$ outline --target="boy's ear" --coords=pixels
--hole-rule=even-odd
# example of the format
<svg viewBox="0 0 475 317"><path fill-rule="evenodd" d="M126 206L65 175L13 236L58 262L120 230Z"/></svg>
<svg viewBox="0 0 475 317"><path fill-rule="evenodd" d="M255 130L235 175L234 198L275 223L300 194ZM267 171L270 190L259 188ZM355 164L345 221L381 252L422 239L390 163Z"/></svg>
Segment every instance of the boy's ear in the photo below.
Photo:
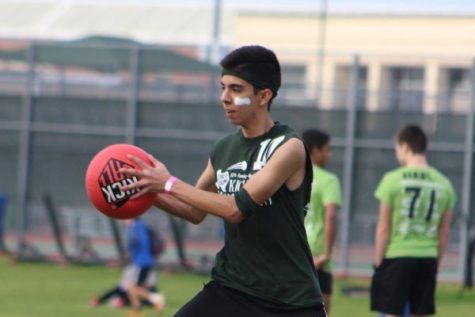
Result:
<svg viewBox="0 0 475 317"><path fill-rule="evenodd" d="M258 95L259 101L259 105L262 106L267 106L267 105L270 101L272 98L273 94L271 90L267 88L265 89L259 90Z"/></svg>
<svg viewBox="0 0 475 317"><path fill-rule="evenodd" d="M412 151L408 144L408 143L403 142L402 144L401 142L401 148L403 155L408 155L406 154L412 153Z"/></svg>
<svg viewBox="0 0 475 317"><path fill-rule="evenodd" d="M320 151L318 147L316 146L312 146L309 150L310 156L312 157L316 157L314 156L319 155Z"/></svg>

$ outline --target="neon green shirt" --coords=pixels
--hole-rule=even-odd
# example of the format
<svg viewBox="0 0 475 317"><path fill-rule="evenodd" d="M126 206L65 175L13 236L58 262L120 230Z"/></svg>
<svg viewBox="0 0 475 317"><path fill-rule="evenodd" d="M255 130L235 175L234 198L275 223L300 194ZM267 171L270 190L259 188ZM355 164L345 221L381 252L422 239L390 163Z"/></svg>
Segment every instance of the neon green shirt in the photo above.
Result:
<svg viewBox="0 0 475 317"><path fill-rule="evenodd" d="M324 239L325 211L325 206L332 203L341 206L341 193L339 180L336 175L325 170L313 164L313 176L311 198L308 213L305 219L305 226L307 234L307 237L312 254L314 256L322 255L324 251ZM324 271L331 272L331 259L323 268Z"/></svg>
<svg viewBox="0 0 475 317"><path fill-rule="evenodd" d="M385 174L375 193L375 197L392 207L391 232L385 256L386 258L407 257L438 257L438 229L443 213L454 206L456 199L455 192L449 179L432 167L401 167Z"/></svg>

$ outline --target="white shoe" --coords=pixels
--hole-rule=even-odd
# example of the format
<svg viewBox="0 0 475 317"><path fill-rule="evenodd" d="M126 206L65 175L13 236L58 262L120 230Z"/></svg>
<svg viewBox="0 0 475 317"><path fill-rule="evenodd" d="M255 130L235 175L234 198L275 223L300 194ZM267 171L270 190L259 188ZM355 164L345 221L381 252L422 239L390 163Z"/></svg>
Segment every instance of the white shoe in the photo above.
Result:
<svg viewBox="0 0 475 317"><path fill-rule="evenodd" d="M165 297L163 294L159 293L151 293L149 297L149 301L153 304L155 310L159 313L164 310L165 304Z"/></svg>

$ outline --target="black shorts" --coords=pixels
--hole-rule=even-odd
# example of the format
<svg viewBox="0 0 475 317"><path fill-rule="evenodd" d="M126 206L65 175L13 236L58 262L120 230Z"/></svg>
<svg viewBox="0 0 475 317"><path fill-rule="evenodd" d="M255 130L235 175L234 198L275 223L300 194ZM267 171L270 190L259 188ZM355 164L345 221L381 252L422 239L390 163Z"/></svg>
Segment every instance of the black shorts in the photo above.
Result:
<svg viewBox="0 0 475 317"><path fill-rule="evenodd" d="M321 291L323 294L330 295L332 294L332 290L333 278L331 273L326 272L319 269L317 272L318 279Z"/></svg>
<svg viewBox="0 0 475 317"><path fill-rule="evenodd" d="M393 259L384 259L381 265L375 269L371 285L371 310L393 315L403 315L405 303L409 303L410 310L411 314L420 315L431 315L435 313L435 305L434 300L436 284L437 266L437 260L434 258L395 258Z"/></svg>
<svg viewBox="0 0 475 317"><path fill-rule="evenodd" d="M150 274L152 274L152 273L154 269L150 267L139 267L135 266L133 267L134 271L131 274L131 278L133 283L137 286L146 286L146 282Z"/></svg>
<svg viewBox="0 0 475 317"><path fill-rule="evenodd" d="M174 317L244 317L282 317L286 316L299 317L327 317L323 305L324 304L311 308L289 308L281 309L274 307L267 306L264 302L256 298L230 288L220 285L217 281L212 281L205 285L203 289L174 315Z"/></svg>

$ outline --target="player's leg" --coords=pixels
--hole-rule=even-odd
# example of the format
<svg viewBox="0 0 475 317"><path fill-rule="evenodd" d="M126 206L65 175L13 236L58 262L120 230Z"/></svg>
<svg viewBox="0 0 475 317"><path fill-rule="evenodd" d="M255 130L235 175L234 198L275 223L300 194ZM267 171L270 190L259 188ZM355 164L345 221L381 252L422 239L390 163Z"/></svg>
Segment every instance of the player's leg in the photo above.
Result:
<svg viewBox="0 0 475 317"><path fill-rule="evenodd" d="M320 287L323 296L325 309L328 315L330 315L332 290L333 280L332 274L321 270L317 270L317 274Z"/></svg>
<svg viewBox="0 0 475 317"><path fill-rule="evenodd" d="M409 288L408 287L411 283L406 272L406 264L404 259L399 258L397 259L384 259L381 265L375 269L371 284L370 297L370 302L371 310L381 312L386 314L386 316L402 316L404 312L404 307L408 297Z"/></svg>
<svg viewBox="0 0 475 317"><path fill-rule="evenodd" d="M215 317L231 317L254 316L253 314L256 313L256 308L244 298L240 298L234 291L220 285L216 281L212 281L205 285L203 289L177 312L173 317L194 317L198 316Z"/></svg>
<svg viewBox="0 0 475 317"><path fill-rule="evenodd" d="M271 304L229 288L221 286L217 282L213 281L206 285L199 293L176 313L173 317L194 317L198 316L215 317L274 317L327 317L326 313L322 304L318 307L301 309L294 309L290 310L286 307L285 309L278 308Z"/></svg>
<svg viewBox="0 0 475 317"><path fill-rule="evenodd" d="M148 289L142 286L134 286L131 290L131 295L135 298L139 298L140 301L145 301L148 303L152 304L154 308L158 313L162 311L164 309L165 305L165 299L164 295L155 291L151 291Z"/></svg>
<svg viewBox="0 0 475 317"><path fill-rule="evenodd" d="M135 268L134 277L130 284L128 286L128 291L131 304L132 308L130 315L133 316L140 316L139 311L140 312L142 307L141 304L141 297L140 290L143 286L145 282L150 271L154 269L150 268L139 268Z"/></svg>
<svg viewBox="0 0 475 317"><path fill-rule="evenodd" d="M127 297L127 292L126 294L127 285L126 287L127 281L133 280L133 267L129 265L124 268L122 272L121 279L116 287L110 289L106 291L97 297L94 297L90 302L90 306L97 306L104 303L112 297L117 296L123 299L124 295ZM128 303L128 298L126 298L126 299Z"/></svg>
<svg viewBox="0 0 475 317"><path fill-rule="evenodd" d="M147 302L151 304L157 312L161 312L165 306L165 296L158 286L158 275L156 271L152 270L148 275L144 285L141 289L142 295L142 300Z"/></svg>
<svg viewBox="0 0 475 317"><path fill-rule="evenodd" d="M409 305L410 304L406 303L402 317L411 317L409 310ZM382 313L380 317L400 317L402 316L389 315Z"/></svg>
<svg viewBox="0 0 475 317"><path fill-rule="evenodd" d="M108 290L103 293L97 297L94 297L90 302L90 306L94 307L102 304L117 294L118 287L114 287L114 288Z"/></svg>
<svg viewBox="0 0 475 317"><path fill-rule="evenodd" d="M411 316L416 317L423 317L429 315L433 315L435 312L435 294L436 286L437 264L437 260L434 258L428 258L426 259L417 259L418 264L413 277L414 283L409 297Z"/></svg>

